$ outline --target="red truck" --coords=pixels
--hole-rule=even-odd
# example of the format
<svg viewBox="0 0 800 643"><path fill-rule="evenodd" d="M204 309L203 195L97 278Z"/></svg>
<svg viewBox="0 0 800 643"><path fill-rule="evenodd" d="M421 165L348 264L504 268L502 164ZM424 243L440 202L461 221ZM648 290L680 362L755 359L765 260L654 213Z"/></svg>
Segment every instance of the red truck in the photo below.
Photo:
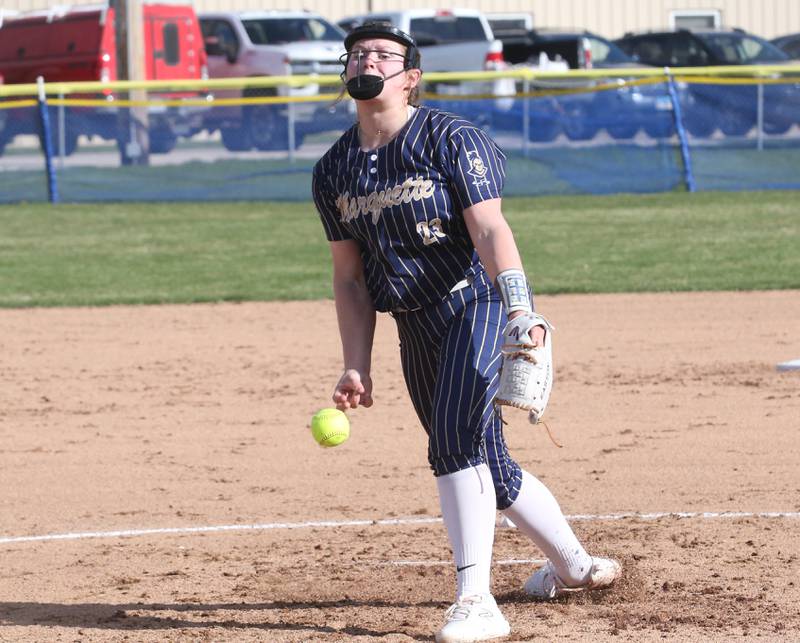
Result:
<svg viewBox="0 0 800 643"><path fill-rule="evenodd" d="M0 74L7 84L34 83L40 75L47 82L86 81L112 81L117 79L117 53L113 8L95 5L80 5L6 16L0 25ZM192 5L147 3L142 5L146 80L207 79L207 60L198 20ZM149 107L150 152L167 152L173 148L179 136L190 136L202 129L202 112L195 108L173 107ZM83 135L111 140L118 139L116 109L70 107L65 121L65 154L76 150L78 136ZM13 119L10 113L4 132L0 132L0 141L7 142L17 134L36 133L27 130L34 119L27 118ZM113 96L105 96L109 103L113 102Z"/></svg>
<svg viewBox="0 0 800 643"><path fill-rule="evenodd" d="M5 129L5 124L8 117L7 110L0 109L0 155L3 151L7 142L3 136L3 132ZM4 76L0 72L0 85L3 85L4 81ZM0 12L0 19L2 19L2 15Z"/></svg>

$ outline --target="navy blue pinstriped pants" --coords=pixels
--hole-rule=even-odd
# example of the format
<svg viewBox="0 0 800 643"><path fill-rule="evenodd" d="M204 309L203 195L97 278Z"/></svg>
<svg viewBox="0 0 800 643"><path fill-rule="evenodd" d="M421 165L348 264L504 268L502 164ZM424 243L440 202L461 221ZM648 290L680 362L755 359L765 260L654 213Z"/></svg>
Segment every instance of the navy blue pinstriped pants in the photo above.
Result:
<svg viewBox="0 0 800 643"><path fill-rule="evenodd" d="M502 420L491 404L497 390L503 327L507 320L500 298L485 273L481 273L472 284L449 294L441 303L411 312L392 313L397 323L403 372L412 403L429 438L428 458L435 475L443 475L485 462L491 470L499 510L511 505L518 495L521 483L521 467L509 456L502 430Z"/></svg>

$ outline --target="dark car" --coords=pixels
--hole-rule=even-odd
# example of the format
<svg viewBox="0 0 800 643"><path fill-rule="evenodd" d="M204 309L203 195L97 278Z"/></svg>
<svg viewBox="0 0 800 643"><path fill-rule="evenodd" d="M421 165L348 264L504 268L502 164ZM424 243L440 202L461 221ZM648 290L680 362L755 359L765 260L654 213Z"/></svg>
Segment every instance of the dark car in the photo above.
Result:
<svg viewBox="0 0 800 643"><path fill-rule="evenodd" d="M773 64L787 62L791 58L769 41L739 29L725 30L697 30L679 29L674 31L649 32L636 34L630 33L614 41L623 50L643 63L650 65L678 67L730 65Z"/></svg>
<svg viewBox="0 0 800 643"><path fill-rule="evenodd" d="M783 51L793 59L800 59L800 33L795 33L782 36L771 40L771 43Z"/></svg>
<svg viewBox="0 0 800 643"><path fill-rule="evenodd" d="M624 139L632 138L642 127L652 137L670 136L674 127L670 97L664 85L635 85L616 75L608 78L578 79L558 79L546 84L555 89L575 89L576 93L562 93L554 98L557 115L556 122L571 140L587 140L593 138L603 127L613 138ZM596 69L623 70L643 66L608 39L588 31L559 29L533 29L524 34L504 39L504 57L507 63L517 66L530 65L537 67L543 54L551 61L564 63L571 69ZM590 91L599 86L612 86L602 90ZM540 117L538 124L541 130L543 122ZM546 131L552 131L552 122ZM540 87L547 88L544 82Z"/></svg>
<svg viewBox="0 0 800 643"><path fill-rule="evenodd" d="M603 37L588 31L548 29L533 29L522 35L503 39L504 46L503 50L505 59L509 64L535 63L541 53L545 53L550 60L561 60L567 63L570 69L589 68L637 67L637 62L621 50L617 45Z"/></svg>
<svg viewBox="0 0 800 643"><path fill-rule="evenodd" d="M628 34L615 41L624 51L644 64L661 67L686 67L730 65L771 65L789 63L791 57L767 40L740 30L681 30ZM698 136L709 136L718 125L722 132L729 135L745 135L756 123L758 112L758 90L755 84L729 85L694 83L689 86L690 100L686 106L686 126L691 133ZM763 97L764 132L777 135L786 132L797 118L799 93L795 85L789 83L764 84Z"/></svg>

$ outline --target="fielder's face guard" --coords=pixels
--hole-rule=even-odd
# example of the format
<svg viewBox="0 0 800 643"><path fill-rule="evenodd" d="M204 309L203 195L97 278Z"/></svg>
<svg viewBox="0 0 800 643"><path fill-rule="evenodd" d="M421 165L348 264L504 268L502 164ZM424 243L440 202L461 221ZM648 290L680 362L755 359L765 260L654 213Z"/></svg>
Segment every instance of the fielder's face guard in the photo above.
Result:
<svg viewBox="0 0 800 643"><path fill-rule="evenodd" d="M346 88L351 97L357 100L370 100L380 95L384 86L384 81L395 77L411 69L419 69L420 61L420 54L415 41L411 36L387 22L370 22L356 28L347 35L344 42L347 53L340 58L345 68L342 73L342 80L346 82ZM406 54L388 51L353 49L356 43L365 40L389 40L403 45L406 49ZM393 74L384 70L384 64L402 62L402 68ZM366 66L368 60L374 60L377 66L381 67L380 75L371 72ZM355 67L348 75L348 70L354 63Z"/></svg>
<svg viewBox="0 0 800 643"><path fill-rule="evenodd" d="M407 69L407 59L403 53L383 50L379 49L366 49L356 48L339 57L344 67L342 74L343 81L348 76L355 76L370 73L367 69L368 61L372 61L373 65L380 68L386 74L394 73L398 68L401 72Z"/></svg>
<svg viewBox="0 0 800 643"><path fill-rule="evenodd" d="M375 21L366 23L354 29L345 37L344 44L346 51L351 52L353 46L359 41L369 39L388 39L396 42L406 47L403 70L420 69L420 53L415 40L410 35L394 26L390 22L382 21ZM341 60L346 65L348 58L347 53Z"/></svg>

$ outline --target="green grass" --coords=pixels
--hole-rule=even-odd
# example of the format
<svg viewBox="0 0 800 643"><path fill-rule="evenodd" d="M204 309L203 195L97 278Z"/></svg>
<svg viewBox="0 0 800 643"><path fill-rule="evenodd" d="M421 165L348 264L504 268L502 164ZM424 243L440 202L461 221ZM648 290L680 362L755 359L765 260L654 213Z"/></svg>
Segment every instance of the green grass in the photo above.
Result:
<svg viewBox="0 0 800 643"><path fill-rule="evenodd" d="M0 207L0 306L9 307L217 301L310 299L331 297L330 258L321 225L311 202L235 202L231 203L160 203L72 205L24 204ZM528 272L538 293L778 289L800 288L800 211L797 192L760 192L512 198L504 200L504 211L515 233Z"/></svg>
<svg viewBox="0 0 800 643"><path fill-rule="evenodd" d="M539 292L630 292L653 291L785 289L800 287L800 209L797 205L798 192L727 192L723 193L675 193L652 195L622 195L603 197L560 197L515 200L507 212L528 271Z"/></svg>

